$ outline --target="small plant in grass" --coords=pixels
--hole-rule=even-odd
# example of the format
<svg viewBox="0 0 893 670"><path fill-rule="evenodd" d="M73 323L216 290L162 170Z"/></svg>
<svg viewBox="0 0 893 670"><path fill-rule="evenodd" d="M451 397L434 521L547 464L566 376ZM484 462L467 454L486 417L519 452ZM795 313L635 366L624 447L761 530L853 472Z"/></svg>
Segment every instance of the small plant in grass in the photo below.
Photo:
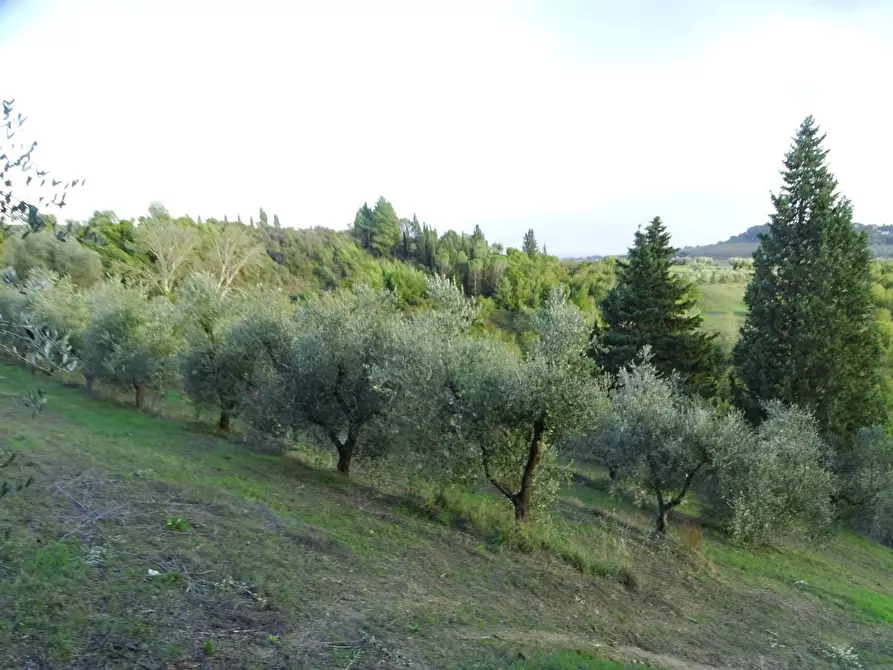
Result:
<svg viewBox="0 0 893 670"><path fill-rule="evenodd" d="M852 647L846 647L842 645L837 646L832 645L827 647L823 651L823 655L841 668L848 668L859 669L864 666L858 660L858 656Z"/></svg>
<svg viewBox="0 0 893 670"><path fill-rule="evenodd" d="M202 647L204 654L208 656L212 655L215 651L215 646L212 641L206 641Z"/></svg>
<svg viewBox="0 0 893 670"><path fill-rule="evenodd" d="M177 516L170 517L166 520L165 525L166 530L174 532L187 532L190 528L188 523L184 518Z"/></svg>

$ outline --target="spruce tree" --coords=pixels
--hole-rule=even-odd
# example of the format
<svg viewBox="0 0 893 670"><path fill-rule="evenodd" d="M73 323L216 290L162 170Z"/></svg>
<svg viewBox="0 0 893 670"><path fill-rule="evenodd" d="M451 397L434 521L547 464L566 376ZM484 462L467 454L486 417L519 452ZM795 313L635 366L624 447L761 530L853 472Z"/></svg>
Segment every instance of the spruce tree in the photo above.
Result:
<svg viewBox="0 0 893 670"><path fill-rule="evenodd" d="M827 166L824 136L811 116L802 123L785 158L781 191L771 198L775 209L754 258L754 274L744 298L750 311L733 354L735 381L733 388L735 401L752 420L760 420L764 402L774 399L812 410L823 429L836 436L876 422L881 416L882 405L879 393L880 347L870 292L870 252L865 235L854 230L851 203L837 192L837 182Z"/></svg>
<svg viewBox="0 0 893 670"><path fill-rule="evenodd" d="M530 258L534 258L538 254L539 249L533 229L531 227L524 236L522 246L522 251L527 254Z"/></svg>
<svg viewBox="0 0 893 670"><path fill-rule="evenodd" d="M670 245L670 236L660 218L656 216L645 229L636 231L633 247L629 249L627 261L617 264L617 284L609 291L600 305L603 325L596 327L593 339L593 356L601 367L613 375L638 359L642 348L647 345L651 348L651 364L664 377L677 372L686 390L706 396L714 395L720 363L718 350L713 341L715 336L701 332L702 317L691 310L696 306L691 284L672 271L672 258L677 250Z"/></svg>

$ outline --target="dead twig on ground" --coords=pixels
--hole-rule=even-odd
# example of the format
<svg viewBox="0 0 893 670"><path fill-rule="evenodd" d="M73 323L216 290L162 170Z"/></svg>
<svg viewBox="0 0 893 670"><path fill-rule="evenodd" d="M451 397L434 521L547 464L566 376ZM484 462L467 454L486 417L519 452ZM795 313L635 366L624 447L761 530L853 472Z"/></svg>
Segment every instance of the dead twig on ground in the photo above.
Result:
<svg viewBox="0 0 893 670"><path fill-rule="evenodd" d="M53 485L53 487L71 501L82 511L86 513L92 513L95 511L93 509L85 505L65 490L57 483Z"/></svg>
<svg viewBox="0 0 893 670"><path fill-rule="evenodd" d="M127 506L123 504L114 508L96 514L73 529L64 534L58 541L63 541L82 530L88 526L96 522L110 517L126 507Z"/></svg>

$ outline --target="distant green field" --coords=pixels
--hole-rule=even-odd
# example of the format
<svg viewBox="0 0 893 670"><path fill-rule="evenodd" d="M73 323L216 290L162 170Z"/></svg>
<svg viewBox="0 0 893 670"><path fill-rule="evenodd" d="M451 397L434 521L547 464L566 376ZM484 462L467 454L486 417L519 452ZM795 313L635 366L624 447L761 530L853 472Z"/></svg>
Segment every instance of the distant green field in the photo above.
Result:
<svg viewBox="0 0 893 670"><path fill-rule="evenodd" d="M718 333L720 342L725 346L731 347L737 339L740 328L743 324L747 311L743 299L747 283L713 283L696 285L698 306L704 319L704 329Z"/></svg>

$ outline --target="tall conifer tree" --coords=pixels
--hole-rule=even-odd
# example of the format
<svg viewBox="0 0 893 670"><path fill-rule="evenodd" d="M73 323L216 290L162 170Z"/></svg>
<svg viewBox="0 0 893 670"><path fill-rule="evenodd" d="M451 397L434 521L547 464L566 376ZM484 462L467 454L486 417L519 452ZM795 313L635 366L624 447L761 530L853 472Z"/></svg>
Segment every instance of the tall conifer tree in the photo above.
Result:
<svg viewBox="0 0 893 670"><path fill-rule="evenodd" d="M702 317L691 310L696 306L691 284L672 271L673 257L677 250L670 245L670 236L660 218L656 216L644 230L638 230L626 261L618 264L617 284L608 293L600 305L604 325L596 327L593 340L593 355L602 368L613 374L637 359L644 345L650 345L653 365L664 377L677 373L688 390L707 396L715 392L720 355L713 341L715 336L701 332Z"/></svg>
<svg viewBox="0 0 893 670"><path fill-rule="evenodd" d="M870 252L865 235L853 229L851 203L837 192L837 182L828 167L823 135L811 115L802 123L785 158L781 191L771 199L776 210L754 256L754 274L744 298L750 311L733 355L736 379L733 389L736 403L755 421L761 417L762 403L773 398L812 410L823 429L838 435L878 421L882 413L879 386L880 347L870 292Z"/></svg>
<svg viewBox="0 0 893 670"><path fill-rule="evenodd" d="M524 235L522 245L522 251L527 254L530 258L534 258L540 250L533 230L531 227Z"/></svg>

